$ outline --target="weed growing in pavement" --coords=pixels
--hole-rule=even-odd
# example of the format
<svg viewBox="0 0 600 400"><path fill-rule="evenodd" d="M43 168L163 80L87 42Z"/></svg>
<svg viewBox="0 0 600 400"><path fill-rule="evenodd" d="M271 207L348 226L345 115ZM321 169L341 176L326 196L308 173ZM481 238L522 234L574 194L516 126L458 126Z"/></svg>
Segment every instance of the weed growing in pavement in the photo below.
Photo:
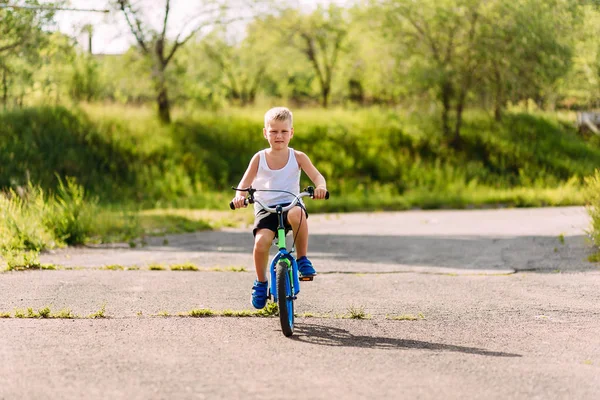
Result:
<svg viewBox="0 0 600 400"><path fill-rule="evenodd" d="M74 319L79 317L75 315L74 315L70 309L62 309L57 313L52 316L52 318L70 319Z"/></svg>
<svg viewBox="0 0 600 400"><path fill-rule="evenodd" d="M561 233L558 237L559 242L563 245L565 244L565 237L563 233Z"/></svg>
<svg viewBox="0 0 600 400"><path fill-rule="evenodd" d="M340 318L347 319L372 319L371 315L367 314L365 311L363 306L356 307L354 306L350 306L347 310L347 314L340 316Z"/></svg>
<svg viewBox="0 0 600 400"><path fill-rule="evenodd" d="M390 320L403 321L409 321L424 320L425 318L423 314L419 313L417 317L411 314L407 314L399 315L394 316L386 315L386 319Z"/></svg>
<svg viewBox="0 0 600 400"><path fill-rule="evenodd" d="M210 269L210 271L217 272L247 272L247 270L245 267L241 266L231 266L229 267L222 268L220 267L214 267Z"/></svg>
<svg viewBox="0 0 600 400"><path fill-rule="evenodd" d="M52 319L74 319L79 317L73 314L70 309L64 309L56 313L52 313L50 306L46 306L36 311L30 307L25 310L19 309L15 309L14 314L14 318L29 318ZM5 318L11 318L10 313L0 313L0 317Z"/></svg>
<svg viewBox="0 0 600 400"><path fill-rule="evenodd" d="M216 315L215 311L208 309L195 309L190 311L188 314L191 317L199 318L206 317L211 317Z"/></svg>
<svg viewBox="0 0 600 400"><path fill-rule="evenodd" d="M154 271L165 270L165 267L161 264L152 264L148 266L149 270Z"/></svg>
<svg viewBox="0 0 600 400"><path fill-rule="evenodd" d="M125 267L121 265L107 265L100 268L100 269L104 270L119 271L125 270Z"/></svg>
<svg viewBox="0 0 600 400"><path fill-rule="evenodd" d="M260 317L267 317L278 316L279 314L278 306L275 302L270 302L266 304L266 305L263 309L256 311L256 315Z"/></svg>
<svg viewBox="0 0 600 400"><path fill-rule="evenodd" d="M198 271L199 269L198 267L190 263L185 263L183 264L178 264L170 266L170 269L173 271Z"/></svg>
<svg viewBox="0 0 600 400"><path fill-rule="evenodd" d="M106 304L107 303L103 304L101 308L97 311L96 312L89 315L88 318L93 319L95 319L108 318L105 313Z"/></svg>

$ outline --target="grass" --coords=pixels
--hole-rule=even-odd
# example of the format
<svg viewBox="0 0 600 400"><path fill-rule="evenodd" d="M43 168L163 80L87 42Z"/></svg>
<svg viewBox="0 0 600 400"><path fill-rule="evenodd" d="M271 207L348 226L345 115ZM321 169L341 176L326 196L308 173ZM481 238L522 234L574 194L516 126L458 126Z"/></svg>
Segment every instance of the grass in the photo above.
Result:
<svg viewBox="0 0 600 400"><path fill-rule="evenodd" d="M178 113L172 125L157 125L155 117L149 110L86 104L80 108L40 107L0 113L0 186L4 191L0 198L0 254L11 270L39 268L36 258L40 251L58 247L94 243L121 242L144 246L148 237L252 224L252 210L230 212L226 206L233 194L229 187L239 181L251 156L266 145L261 133L262 111L233 108L216 112ZM563 119L555 115L508 112L502 123L496 123L484 113L472 110L465 113L462 150L447 147L439 131L436 117L426 114L415 115L384 108L350 110L299 109L295 119L303 131L294 136L292 145L308 154L327 179L332 198L328 201L310 202L310 212L331 212L512 206L517 207L587 204L594 222L590 234L598 247L600 242L600 172L594 170L600 163L600 146L581 135ZM10 154L19 154L19 162L10 159ZM169 240L164 237L162 245L169 246ZM39 153L38 148L51 149Z"/></svg>
<svg viewBox="0 0 600 400"><path fill-rule="evenodd" d="M199 318L206 317L211 317L216 315L216 314L213 310L207 309L195 309L190 311L189 311L188 315L191 317Z"/></svg>
<svg viewBox="0 0 600 400"><path fill-rule="evenodd" d="M186 316L199 318L219 316L224 317L272 317L278 315L278 308L276 303L270 302L262 310L232 310L228 309L221 311L217 311L205 308L201 309L194 309L187 312L179 313L176 315L182 316Z"/></svg>
<svg viewBox="0 0 600 400"><path fill-rule="evenodd" d="M588 233L593 243L600 254L600 169L597 169L594 174L586 179L586 189L585 193L586 199L586 207L591 219L590 227Z"/></svg>
<svg viewBox="0 0 600 400"><path fill-rule="evenodd" d="M36 311L32 308L27 308L26 310L20 309L15 309L14 314L14 318L21 318L44 319L76 319L81 318L76 315L72 313L71 309L63 309L53 314L49 305L41 308ZM11 314L3 311L0 315L1 318L11 318Z"/></svg>
<svg viewBox="0 0 600 400"><path fill-rule="evenodd" d="M99 269L105 270L118 271L122 271L126 269L127 268L121 265L107 265L102 267Z"/></svg>
<svg viewBox="0 0 600 400"><path fill-rule="evenodd" d="M101 308L97 311L89 315L88 318L93 319L101 319L108 318L105 312L106 312L106 304L103 304Z"/></svg>
<svg viewBox="0 0 600 400"><path fill-rule="evenodd" d="M395 315L386 315L386 319L390 320L401 321L409 321L424 320L425 318L423 314L420 313L416 316L411 314Z"/></svg>
<svg viewBox="0 0 600 400"><path fill-rule="evenodd" d="M364 307L362 306L351 306L347 308L347 313L339 316L337 317L344 319L357 319L361 320L370 319L373 317L371 315L366 313Z"/></svg>
<svg viewBox="0 0 600 400"><path fill-rule="evenodd" d="M178 264L170 266L170 269L173 271L199 271L199 268L196 266L192 264L188 263L184 264Z"/></svg>

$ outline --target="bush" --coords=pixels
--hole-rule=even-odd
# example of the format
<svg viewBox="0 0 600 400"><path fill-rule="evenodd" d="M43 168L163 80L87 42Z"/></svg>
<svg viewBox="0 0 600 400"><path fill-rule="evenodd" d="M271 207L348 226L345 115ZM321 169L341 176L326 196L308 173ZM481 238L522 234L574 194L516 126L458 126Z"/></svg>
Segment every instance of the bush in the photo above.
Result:
<svg viewBox="0 0 600 400"><path fill-rule="evenodd" d="M586 185L586 199L587 209L591 219L591 224L590 235L595 245L600 249L600 170L596 170L595 174L585 179Z"/></svg>
<svg viewBox="0 0 600 400"><path fill-rule="evenodd" d="M94 221L98 213L97 199L87 199L83 187L77 184L74 178L67 177L66 184L59 178L59 185L57 191L57 195L50 198L44 210L43 216L45 226L52 231L55 238L61 243L69 245L77 245L84 244L93 232Z"/></svg>

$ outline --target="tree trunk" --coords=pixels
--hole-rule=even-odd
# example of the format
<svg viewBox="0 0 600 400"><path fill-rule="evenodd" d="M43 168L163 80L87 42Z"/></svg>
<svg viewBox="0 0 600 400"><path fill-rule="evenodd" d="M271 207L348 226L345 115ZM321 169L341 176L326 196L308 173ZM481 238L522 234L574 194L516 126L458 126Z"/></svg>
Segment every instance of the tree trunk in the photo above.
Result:
<svg viewBox="0 0 600 400"><path fill-rule="evenodd" d="M454 133L450 144L453 149L458 150L462 147L462 138L460 134L461 129L462 125L462 116L464 108L464 104L466 95L466 91L463 91L460 95L456 107L456 119Z"/></svg>
<svg viewBox="0 0 600 400"><path fill-rule="evenodd" d="M330 88L328 85L324 85L322 89L322 104L323 108L328 108L329 96L330 92Z"/></svg>
<svg viewBox="0 0 600 400"><path fill-rule="evenodd" d="M8 86L6 76L6 71L7 70L3 69L2 82L2 95L3 107L6 111L7 108L8 94Z"/></svg>
<svg viewBox="0 0 600 400"><path fill-rule="evenodd" d="M168 124L171 122L170 111L170 103L169 101L165 75L165 66L159 66L155 71L155 86L156 96L158 111L158 115L161 122Z"/></svg>
<svg viewBox="0 0 600 400"><path fill-rule="evenodd" d="M450 83L446 82L442 85L442 90L441 95L443 108L442 111L442 124L443 132L445 137L449 137L451 135L451 131L449 123L449 117L451 106L452 89Z"/></svg>
<svg viewBox="0 0 600 400"><path fill-rule="evenodd" d="M495 73L495 82L496 88L494 108L494 115L495 121L500 122L502 118L503 99L503 95L502 84L499 71L496 68Z"/></svg>
<svg viewBox="0 0 600 400"><path fill-rule="evenodd" d="M157 95L157 100L159 119L163 122L167 124L171 122L170 111L170 105L168 97L167 87L164 84L159 87Z"/></svg>

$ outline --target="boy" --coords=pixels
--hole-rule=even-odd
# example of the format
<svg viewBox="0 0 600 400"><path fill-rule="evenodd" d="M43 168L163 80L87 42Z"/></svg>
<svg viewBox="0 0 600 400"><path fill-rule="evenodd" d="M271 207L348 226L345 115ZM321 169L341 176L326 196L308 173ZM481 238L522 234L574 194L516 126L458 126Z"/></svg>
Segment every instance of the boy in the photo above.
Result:
<svg viewBox="0 0 600 400"><path fill-rule="evenodd" d="M315 185L314 199L324 199L327 192L325 180L305 154L288 147L290 141L294 134L292 111L283 107L276 107L267 111L264 118L263 135L271 147L255 154L238 186L240 188L246 188L251 185L256 189L271 189L284 190L298 195L300 191L300 175L302 169ZM278 222L276 214L267 213L255 202L255 222L253 232L255 239L253 254L257 277L252 288L252 303L255 308L262 309L266 305L268 284L267 279L267 268L270 247L277 231ZM295 239L299 272L303 276L313 276L317 274L310 261L306 256L308 247L308 229L306 221L308 214L300 201L297 206L283 214L286 229L292 228ZM256 192L254 198L269 206L293 202L294 197L289 194L277 192ZM238 191L232 201L236 208L244 207L244 192Z"/></svg>

